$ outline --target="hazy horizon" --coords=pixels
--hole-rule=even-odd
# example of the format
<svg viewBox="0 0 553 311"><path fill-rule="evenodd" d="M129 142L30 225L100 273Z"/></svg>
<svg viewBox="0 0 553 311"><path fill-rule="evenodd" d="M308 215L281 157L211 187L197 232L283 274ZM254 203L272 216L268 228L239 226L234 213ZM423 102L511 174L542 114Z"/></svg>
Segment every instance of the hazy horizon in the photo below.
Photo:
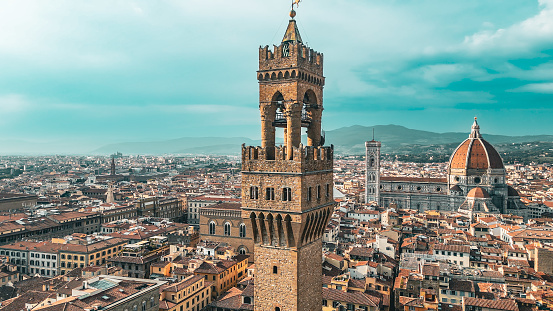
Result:
<svg viewBox="0 0 553 311"><path fill-rule="evenodd" d="M247 1L239 3L221 0L192 2L107 1L3 1L0 7L0 38L0 141L59 142L71 144L82 141L103 144L131 141L155 141L187 137L259 137L258 89L256 77L259 46L280 43L288 19L289 1ZM483 133L502 135L536 135L553 133L553 124L545 122L553 117L553 0L478 1L446 2L435 0L411 1L305 1L301 2L296 18L304 41L312 48L323 53L326 79L323 120L323 130L330 130L354 125L395 124L409 128L435 132L467 132L474 116L479 118Z"/></svg>

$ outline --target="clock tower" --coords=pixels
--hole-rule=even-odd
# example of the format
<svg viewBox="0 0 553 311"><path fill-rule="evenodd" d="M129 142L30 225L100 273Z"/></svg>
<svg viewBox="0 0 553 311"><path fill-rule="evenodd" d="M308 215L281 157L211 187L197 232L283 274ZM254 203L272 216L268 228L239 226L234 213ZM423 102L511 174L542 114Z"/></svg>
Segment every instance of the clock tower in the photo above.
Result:
<svg viewBox="0 0 553 311"><path fill-rule="evenodd" d="M321 135L321 120L323 108L323 88L325 81L323 74L323 55L306 46L302 41L295 19L295 11L291 10L291 17L282 42L271 50L268 46L259 48L259 69L257 73L259 85L259 102L261 121L261 146L242 146L242 216L254 239L254 259L256 266L254 301L254 311L322 310L322 236L333 210L333 146L324 146L324 139ZM275 145L276 130L281 132L284 138L283 145ZM301 143L302 128L307 130L307 145Z"/></svg>

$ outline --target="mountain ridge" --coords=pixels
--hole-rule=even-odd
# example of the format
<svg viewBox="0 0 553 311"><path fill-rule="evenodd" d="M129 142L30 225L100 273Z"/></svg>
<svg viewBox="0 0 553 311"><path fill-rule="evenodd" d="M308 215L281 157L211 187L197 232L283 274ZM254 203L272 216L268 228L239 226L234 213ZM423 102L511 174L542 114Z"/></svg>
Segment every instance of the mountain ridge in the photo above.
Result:
<svg viewBox="0 0 553 311"><path fill-rule="evenodd" d="M184 137L172 139L143 141L126 141L106 144L102 144L97 141L75 140L61 140L50 142L34 142L12 139L0 140L0 154L7 155L108 155L117 152L134 155L162 155L166 154L199 155L239 155L241 144L258 146L262 141L243 137L210 137ZM365 153L365 142L372 139L374 130L376 140L382 141L382 153L408 153L413 151L412 146L427 146L458 145L468 137L469 132L450 132L440 133L409 128L399 125L390 124L369 126L353 125L332 130L326 132L325 140L327 145L333 144L337 154L350 155L359 155ZM520 136L496 135L483 133L483 138L493 144L501 144L535 142L553 142L553 135L526 135ZM303 141L305 145L305 135Z"/></svg>

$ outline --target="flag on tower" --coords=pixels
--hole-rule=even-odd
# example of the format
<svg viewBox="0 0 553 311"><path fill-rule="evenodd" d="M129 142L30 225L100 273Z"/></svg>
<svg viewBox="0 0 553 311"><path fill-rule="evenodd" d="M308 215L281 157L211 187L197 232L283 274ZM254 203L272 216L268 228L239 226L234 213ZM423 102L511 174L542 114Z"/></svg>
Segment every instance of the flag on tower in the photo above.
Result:
<svg viewBox="0 0 553 311"><path fill-rule="evenodd" d="M293 0L293 4L297 6L298 8L299 2L302 0Z"/></svg>

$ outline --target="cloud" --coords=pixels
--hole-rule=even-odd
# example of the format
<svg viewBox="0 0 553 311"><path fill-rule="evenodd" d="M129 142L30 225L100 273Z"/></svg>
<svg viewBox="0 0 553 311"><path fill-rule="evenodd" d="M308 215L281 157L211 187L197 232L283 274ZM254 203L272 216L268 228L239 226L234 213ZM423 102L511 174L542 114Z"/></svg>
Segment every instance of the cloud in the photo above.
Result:
<svg viewBox="0 0 553 311"><path fill-rule="evenodd" d="M549 83L537 83L527 84L517 88L509 91L516 92L527 92L538 93L549 94L553 94L553 82Z"/></svg>
<svg viewBox="0 0 553 311"><path fill-rule="evenodd" d="M9 115L27 118L26 126L0 125L2 135L89 135L164 136L178 137L200 132L215 135L234 131L233 135L257 136L259 132L258 91L256 78L258 46L280 42L287 23L289 6L278 1L247 0L239 4L228 0L196 1L99 0L92 2L75 0L23 1L0 1L0 36L0 95L5 102L20 102L20 108L0 106L1 115L13 108ZM390 118L392 123L415 122L409 117L414 110L421 127L437 124L429 119L446 111L456 118L456 111L471 109L491 112L501 107L544 108L550 94L531 85L553 83L553 46L550 29L552 1L504 0L469 0L456 2L433 0L407 1L374 1L352 0L303 1L296 18L303 38L312 48L325 53L325 123L349 125L363 115L364 124L385 122L383 118ZM379 112L378 119L372 119L371 112ZM48 120L48 127L39 126Z"/></svg>
<svg viewBox="0 0 553 311"><path fill-rule="evenodd" d="M553 36L553 0L539 0L540 10L538 14L508 27L495 30L484 30L469 36L465 37L462 47L468 52L474 53L478 55L492 51L496 57L498 54L511 55L524 54L528 55L540 51L534 49L543 47L544 44L550 43Z"/></svg>

